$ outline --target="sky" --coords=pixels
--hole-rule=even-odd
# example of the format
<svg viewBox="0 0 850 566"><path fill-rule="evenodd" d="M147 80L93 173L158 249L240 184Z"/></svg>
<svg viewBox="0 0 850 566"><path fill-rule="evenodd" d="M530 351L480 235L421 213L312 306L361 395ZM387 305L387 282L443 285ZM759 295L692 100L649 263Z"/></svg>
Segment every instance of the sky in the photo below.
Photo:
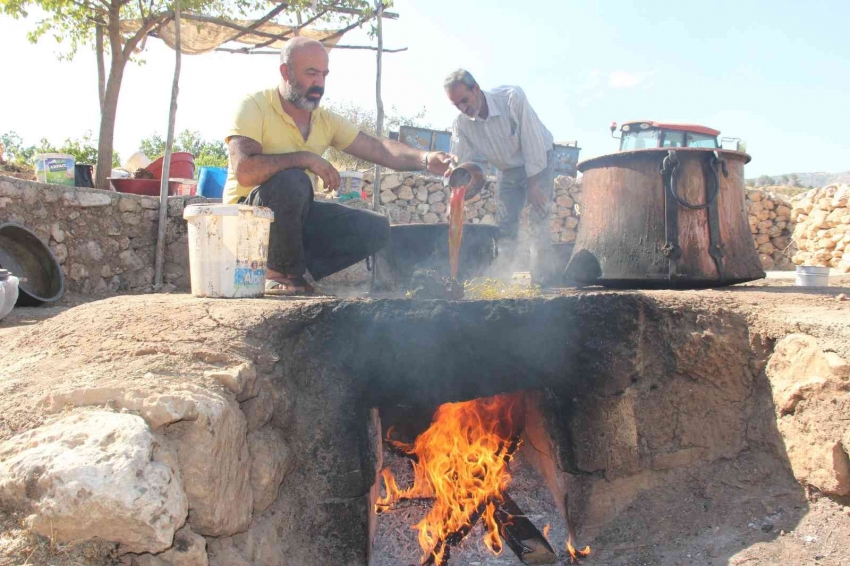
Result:
<svg viewBox="0 0 850 566"><path fill-rule="evenodd" d="M722 0L703 2L541 0L534 2L494 0L395 0L393 9L401 18L384 23L385 48L408 47L406 52L384 55L383 105L410 116L425 109L424 125L448 129L457 113L442 90L442 78L458 66L470 70L484 89L504 84L520 86L556 141L578 140L583 160L617 150L608 128L611 121L647 120L695 123L719 129L723 135L743 138L754 160L746 168L746 177L797 172L850 170L850 47L845 36L850 10L848 0ZM47 36L34 46L25 37L36 20L15 20L0 14L0 133L15 131L31 144L44 137L56 144L90 130L97 136L99 122L95 54L83 48L72 62L57 59L64 47ZM237 103L243 95L275 85L279 79L276 56L212 53L183 57L176 130L199 130L205 138L223 138ZM128 65L120 96L114 145L124 159L137 150L140 140L155 133L165 136L175 54L157 39L151 39L143 56L145 65ZM375 52L332 50L325 100L371 108L375 106ZM364 45L372 41L363 30L347 34L342 43Z"/></svg>

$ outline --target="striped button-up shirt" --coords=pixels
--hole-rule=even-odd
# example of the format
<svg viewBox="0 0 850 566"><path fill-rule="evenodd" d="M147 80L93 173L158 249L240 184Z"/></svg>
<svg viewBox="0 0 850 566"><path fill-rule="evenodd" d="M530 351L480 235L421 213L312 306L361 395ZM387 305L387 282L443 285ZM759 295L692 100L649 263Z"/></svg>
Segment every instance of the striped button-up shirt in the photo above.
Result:
<svg viewBox="0 0 850 566"><path fill-rule="evenodd" d="M535 113L522 90L516 86L502 86L489 91L483 91L488 109L488 116L485 120L477 116L473 119L461 113L454 122L451 149L461 162L486 160L500 170L524 167L528 178L547 168L547 153L553 149L553 137Z"/></svg>

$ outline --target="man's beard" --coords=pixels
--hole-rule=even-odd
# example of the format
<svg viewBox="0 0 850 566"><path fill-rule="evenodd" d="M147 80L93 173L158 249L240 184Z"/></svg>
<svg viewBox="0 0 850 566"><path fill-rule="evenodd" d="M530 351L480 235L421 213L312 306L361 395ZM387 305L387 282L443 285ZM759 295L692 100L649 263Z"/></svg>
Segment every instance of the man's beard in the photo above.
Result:
<svg viewBox="0 0 850 566"><path fill-rule="evenodd" d="M322 96L325 90L321 87L311 87L305 91L301 85L293 79L285 83L284 92L284 99L288 101L298 108L303 110L312 111L318 108ZM318 99L311 99L307 96L311 94L317 94L321 97Z"/></svg>

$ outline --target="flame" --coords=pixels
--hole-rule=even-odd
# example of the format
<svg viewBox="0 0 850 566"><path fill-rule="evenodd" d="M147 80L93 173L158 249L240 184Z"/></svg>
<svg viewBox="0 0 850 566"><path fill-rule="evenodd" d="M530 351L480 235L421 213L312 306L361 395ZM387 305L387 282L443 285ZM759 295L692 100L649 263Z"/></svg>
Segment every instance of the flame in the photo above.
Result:
<svg viewBox="0 0 850 566"><path fill-rule="evenodd" d="M571 537L568 537L566 548L570 555L572 564L576 562L580 559L590 555L591 551L590 547L586 546L584 549L578 550L574 548L571 542Z"/></svg>
<svg viewBox="0 0 850 566"><path fill-rule="evenodd" d="M449 238L448 242L450 259L451 277L456 278L458 273L459 255L465 218L465 196L467 185L453 189L450 201L450 215Z"/></svg>
<svg viewBox="0 0 850 566"><path fill-rule="evenodd" d="M548 522L543 529L543 534L544 538L548 540L548 534L550 530L551 526Z"/></svg>
<svg viewBox="0 0 850 566"><path fill-rule="evenodd" d="M506 466L519 444L517 436L520 424L521 396L505 395L465 402L445 404L439 407L428 430L417 437L413 444L401 447L418 458L413 463L414 485L400 491L389 468L382 471L386 493L376 504L376 511L385 510L402 498L434 498L434 504L425 518L412 528L419 530L418 539L423 552L422 561L433 555L435 564L441 564L449 544L458 544L480 517L487 532L485 543L492 552L499 554L503 547L495 517L496 503L502 500L510 479Z"/></svg>

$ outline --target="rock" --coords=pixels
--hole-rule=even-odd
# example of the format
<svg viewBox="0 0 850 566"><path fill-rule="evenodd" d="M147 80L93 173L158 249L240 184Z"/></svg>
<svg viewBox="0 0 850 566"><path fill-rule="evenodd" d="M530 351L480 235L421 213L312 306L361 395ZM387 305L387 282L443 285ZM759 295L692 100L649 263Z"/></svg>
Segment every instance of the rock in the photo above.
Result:
<svg viewBox="0 0 850 566"><path fill-rule="evenodd" d="M127 197L123 197L119 199L118 206L118 210L121 212L134 212L138 211L142 208L139 200L134 199Z"/></svg>
<svg viewBox="0 0 850 566"><path fill-rule="evenodd" d="M440 221L438 217L435 213L431 212L427 213L427 214L423 215L423 219L424 223L430 224L434 224Z"/></svg>
<svg viewBox="0 0 850 566"><path fill-rule="evenodd" d="M426 187L429 193L435 193L433 192L443 191L444 188L442 183L440 182L435 182L428 185Z"/></svg>
<svg viewBox="0 0 850 566"><path fill-rule="evenodd" d="M421 204L417 206L417 214L422 215L424 215L428 213L430 209L430 205L428 204Z"/></svg>
<svg viewBox="0 0 850 566"><path fill-rule="evenodd" d="M193 532L188 527L184 527L175 534L173 546L165 552L156 555L148 554L132 556L132 566L209 566L209 561L206 549L207 545L206 540L201 536Z"/></svg>
<svg viewBox="0 0 850 566"><path fill-rule="evenodd" d="M127 270L132 271L143 269L145 266L145 262L138 256L134 250L130 249L123 251L119 255L120 265Z"/></svg>
<svg viewBox="0 0 850 566"><path fill-rule="evenodd" d="M110 194L103 192L98 192L78 191L76 197L77 204L82 207L100 207L109 205L113 202Z"/></svg>
<svg viewBox="0 0 850 566"><path fill-rule="evenodd" d="M574 203L573 199L568 196L561 196L556 199L557 206L567 208L571 208Z"/></svg>
<svg viewBox="0 0 850 566"><path fill-rule="evenodd" d="M435 213L438 214L445 212L447 209L447 205L443 202L438 202L431 205L430 210Z"/></svg>
<svg viewBox="0 0 850 566"><path fill-rule="evenodd" d="M427 202L428 198L428 191L426 187L423 186L416 189L416 199L421 202Z"/></svg>
<svg viewBox="0 0 850 566"><path fill-rule="evenodd" d="M397 200L396 194L389 190L385 190L381 192L380 198L382 204L387 204Z"/></svg>
<svg viewBox="0 0 850 566"><path fill-rule="evenodd" d="M802 334L792 334L781 340L776 346L766 368L779 418L777 423L793 473L800 483L814 487L827 494L842 495L850 494L850 458L848 454L850 435L844 421L846 413L850 408L850 403L843 391L850 376L850 365L834 353L822 351L813 337Z"/></svg>
<svg viewBox="0 0 850 566"><path fill-rule="evenodd" d="M249 433L261 428L271 420L274 410L274 403L273 396L270 390L270 386L266 385L261 387L258 395L246 400L239 405L245 415L247 428Z"/></svg>
<svg viewBox="0 0 850 566"><path fill-rule="evenodd" d="M239 549L240 553L250 564L268 566L289 566L290 562L285 559L280 537L272 517L259 517L246 532L233 537L234 546Z"/></svg>
<svg viewBox="0 0 850 566"><path fill-rule="evenodd" d="M384 192L391 191L399 187L402 183L402 179L401 175L396 173L392 173L383 176L381 182L382 197Z"/></svg>
<svg viewBox="0 0 850 566"><path fill-rule="evenodd" d="M33 514L27 519L35 532L61 542L71 542L95 537L121 544L126 551L138 553L163 551L171 546L175 531L183 524L187 514L187 501L173 457L140 416L100 411L73 414L11 438L0 446L0 500L31 509Z"/></svg>
<svg viewBox="0 0 850 566"><path fill-rule="evenodd" d="M480 223L482 224L495 225L496 223L495 217L491 214L487 213L481 220Z"/></svg>
<svg viewBox="0 0 850 566"><path fill-rule="evenodd" d="M71 263L70 270L68 275L71 280L76 281L80 281L88 277L88 272L84 265L77 263Z"/></svg>
<svg viewBox="0 0 850 566"><path fill-rule="evenodd" d="M568 229L572 230L577 228L579 221L577 218L573 217L568 217L564 222L564 226Z"/></svg>
<svg viewBox="0 0 850 566"><path fill-rule="evenodd" d="M235 403L220 396L198 390L193 396L194 409L198 417L193 421L180 421L167 426L166 435L176 450L185 489L190 505L189 524L195 532L207 536L226 536L245 530L250 523L253 508L252 491L249 479L250 470L245 418Z"/></svg>
<svg viewBox="0 0 850 566"><path fill-rule="evenodd" d="M217 381L233 393L237 395L237 400L242 401L254 396L259 392L254 390L257 374L253 362L247 362L230 368L211 370L204 373L205 378Z"/></svg>
<svg viewBox="0 0 850 566"><path fill-rule="evenodd" d="M65 244L60 244L56 245L51 245L50 248L57 260L60 264L64 263L68 256L68 252L67 248Z"/></svg>
<svg viewBox="0 0 850 566"><path fill-rule="evenodd" d="M439 202L443 202L445 199L445 193L441 192L434 192L429 195L428 200L429 203L432 204Z"/></svg>
<svg viewBox="0 0 850 566"><path fill-rule="evenodd" d="M52 224L50 231L51 237L58 243L62 243L65 239L65 232L61 228L59 222Z"/></svg>
<svg viewBox="0 0 850 566"><path fill-rule="evenodd" d="M249 453L251 457L251 467L250 480L253 496L253 512L256 517L262 514L277 498L279 488L284 478L291 470L294 464L294 460L281 432L276 427L266 426L249 434L247 439Z"/></svg>
<svg viewBox="0 0 850 566"><path fill-rule="evenodd" d="M759 258L761 265L764 270L772 270L775 265L773 258L769 255L763 253L759 253Z"/></svg>
<svg viewBox="0 0 850 566"><path fill-rule="evenodd" d="M399 189L398 194L398 198L404 200L409 200L414 199L414 195L413 191L410 186L404 185Z"/></svg>

